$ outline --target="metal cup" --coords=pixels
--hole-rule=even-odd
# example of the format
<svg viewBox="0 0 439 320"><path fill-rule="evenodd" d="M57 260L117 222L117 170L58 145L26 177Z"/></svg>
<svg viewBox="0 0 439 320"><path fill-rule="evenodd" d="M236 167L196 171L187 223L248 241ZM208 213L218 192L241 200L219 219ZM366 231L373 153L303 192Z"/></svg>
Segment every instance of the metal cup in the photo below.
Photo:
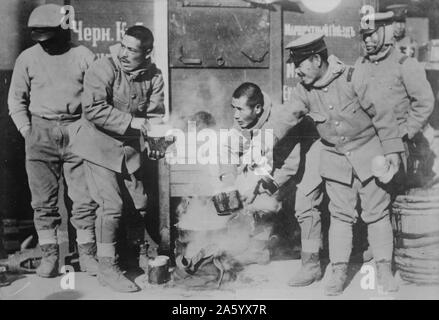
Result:
<svg viewBox="0 0 439 320"><path fill-rule="evenodd" d="M213 202L218 215L222 216L225 215L230 215L232 211L238 210L242 208L242 204L240 196L238 190L233 190L226 192L221 192L213 196L212 199Z"/></svg>
<svg viewBox="0 0 439 320"><path fill-rule="evenodd" d="M145 139L148 145L149 145L150 151L157 151L164 154L169 146L176 141L176 137L172 135L169 135L169 131L171 127L163 123L157 123L157 121L161 121L161 119L150 119L149 122L150 122L151 130L146 133Z"/></svg>
<svg viewBox="0 0 439 320"><path fill-rule="evenodd" d="M159 255L161 256L157 256L154 260L149 261L148 270L148 282L152 284L161 284L165 283L170 280L169 265L169 257L163 255Z"/></svg>

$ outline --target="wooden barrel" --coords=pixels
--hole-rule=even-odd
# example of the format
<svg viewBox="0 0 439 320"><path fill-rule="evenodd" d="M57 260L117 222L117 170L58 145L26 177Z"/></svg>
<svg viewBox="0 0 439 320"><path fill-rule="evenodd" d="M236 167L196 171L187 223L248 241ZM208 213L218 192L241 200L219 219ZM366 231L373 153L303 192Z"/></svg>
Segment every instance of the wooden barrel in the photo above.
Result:
<svg viewBox="0 0 439 320"><path fill-rule="evenodd" d="M397 197L393 205L393 213L392 220L395 237L395 262L402 279L418 284L439 284L439 186L437 183L434 187L427 189L415 189L411 190L405 195L401 195Z"/></svg>

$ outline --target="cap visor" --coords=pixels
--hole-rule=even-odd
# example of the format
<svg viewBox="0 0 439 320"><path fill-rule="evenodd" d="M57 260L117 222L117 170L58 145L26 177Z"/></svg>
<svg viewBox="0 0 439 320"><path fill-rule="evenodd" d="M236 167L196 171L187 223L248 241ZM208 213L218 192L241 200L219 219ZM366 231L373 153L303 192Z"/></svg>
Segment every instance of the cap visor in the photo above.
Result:
<svg viewBox="0 0 439 320"><path fill-rule="evenodd" d="M375 29L362 29L360 30L360 34L371 34L375 32L376 30L377 32L377 28Z"/></svg>

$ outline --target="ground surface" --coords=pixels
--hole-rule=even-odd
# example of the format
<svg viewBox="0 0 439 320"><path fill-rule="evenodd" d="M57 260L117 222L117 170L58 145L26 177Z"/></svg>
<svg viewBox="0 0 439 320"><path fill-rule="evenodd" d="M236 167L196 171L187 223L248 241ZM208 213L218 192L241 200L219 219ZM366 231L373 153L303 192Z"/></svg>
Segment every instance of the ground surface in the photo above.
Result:
<svg viewBox="0 0 439 320"><path fill-rule="evenodd" d="M102 287L95 278L82 273L75 273L75 290L62 290L61 285L63 280L62 276L51 279L43 279L33 275L26 275L13 281L9 286L0 288L0 299L18 300L23 299L97 299L110 300L119 299L150 300L210 300L235 299L266 300L277 299L281 300L308 299L328 299L323 293L324 285L329 274L328 269L322 281L305 288L292 288L287 286L286 282L300 266L300 260L288 260L284 261L274 261L266 265L251 265L241 272L236 282L224 284L219 290L190 290L170 284L164 285L151 285L142 283L143 276L139 276L134 280L144 289L136 293L117 293L106 287ZM400 284L399 292L389 295L385 295L379 292L378 288L372 289L363 289L360 284L373 286L373 283L364 278L373 271L373 263L362 265L354 265L351 273L353 277L345 291L341 296L330 299L439 299L439 286L419 286L405 283L397 277Z"/></svg>

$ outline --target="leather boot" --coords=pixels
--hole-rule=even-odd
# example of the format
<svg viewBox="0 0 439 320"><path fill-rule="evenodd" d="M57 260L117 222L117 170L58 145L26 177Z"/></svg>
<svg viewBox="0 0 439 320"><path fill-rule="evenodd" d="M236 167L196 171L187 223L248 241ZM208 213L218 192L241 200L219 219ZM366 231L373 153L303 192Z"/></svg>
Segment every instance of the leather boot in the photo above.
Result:
<svg viewBox="0 0 439 320"><path fill-rule="evenodd" d="M45 244L40 246L42 253L42 258L41 262L36 271L36 272L40 277L49 278L58 276L59 261L59 248L58 244Z"/></svg>
<svg viewBox="0 0 439 320"><path fill-rule="evenodd" d="M298 272L294 276L288 283L289 286L298 287L307 286L311 284L316 281L320 280L322 278L322 274L319 256L319 253L314 253L302 252L301 255L302 265Z"/></svg>
<svg viewBox="0 0 439 320"><path fill-rule="evenodd" d="M377 275L378 285L382 287L383 294L384 293L393 292L397 292L399 289L398 285L396 282L395 278L393 276L391 268L391 261L382 260L376 262L377 271Z"/></svg>
<svg viewBox="0 0 439 320"><path fill-rule="evenodd" d="M119 267L117 258L109 257L99 257L99 271L97 277L99 282L104 286L110 286L114 290L120 292L134 292L139 291L138 286L127 278L123 273Z"/></svg>
<svg viewBox="0 0 439 320"><path fill-rule="evenodd" d="M325 295L331 296L335 296L339 295L343 292L347 277L348 263L333 263L332 266L331 275L329 280L325 287Z"/></svg>
<svg viewBox="0 0 439 320"><path fill-rule="evenodd" d="M99 266L97 261L96 258L96 243L92 242L90 243L82 244L78 244L80 270L92 276L96 276L98 273Z"/></svg>

